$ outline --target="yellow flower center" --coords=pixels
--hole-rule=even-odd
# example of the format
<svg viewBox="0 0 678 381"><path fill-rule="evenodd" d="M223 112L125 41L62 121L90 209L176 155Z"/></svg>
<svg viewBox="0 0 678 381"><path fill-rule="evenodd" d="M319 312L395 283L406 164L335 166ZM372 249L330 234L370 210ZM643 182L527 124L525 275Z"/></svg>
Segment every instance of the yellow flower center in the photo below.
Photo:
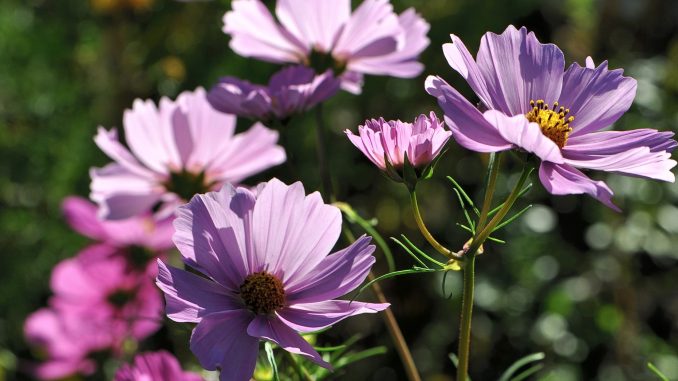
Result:
<svg viewBox="0 0 678 381"><path fill-rule="evenodd" d="M526 114L527 120L538 124L543 134L558 145L562 149L566 144L569 134L573 129L568 125L574 120L574 116L567 116L570 110L560 106L556 101L551 108L542 100L531 100L530 105L533 109Z"/></svg>
<svg viewBox="0 0 678 381"><path fill-rule="evenodd" d="M260 271L252 274L248 276L240 287L240 295L243 301L250 310L257 314L269 314L285 305L285 293L283 285L280 279L264 271Z"/></svg>

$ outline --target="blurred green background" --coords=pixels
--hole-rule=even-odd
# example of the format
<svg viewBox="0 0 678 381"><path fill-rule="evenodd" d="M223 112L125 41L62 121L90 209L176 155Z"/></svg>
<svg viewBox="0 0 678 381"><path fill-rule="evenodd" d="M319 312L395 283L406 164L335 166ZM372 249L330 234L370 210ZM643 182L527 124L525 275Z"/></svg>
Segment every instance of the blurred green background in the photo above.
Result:
<svg viewBox="0 0 678 381"><path fill-rule="evenodd" d="M60 201L69 194L88 195L88 169L108 161L92 142L96 126L121 126L122 112L137 98L175 97L179 92L201 86L209 88L220 76L233 75L264 83L277 66L239 57L228 49L228 37L221 32L221 17L230 7L229 0L185 3L165 0L3 0L0 4L0 328L0 381L31 379L20 370L31 355L23 339L22 324L27 314L46 304L50 269L61 259L75 255L88 241L68 229L60 215ZM650 360L672 379L678 379L678 185L596 174L592 176L608 180L624 213L616 214L588 197L550 197L538 183L520 204L535 204L525 216L497 236L508 241L506 245L489 244L479 260L471 365L474 380L492 380L521 355L539 351L546 352L545 367L536 380L652 380L644 364ZM569 62L591 55L597 63L607 58L612 68L621 67L638 81L638 93L632 109L616 124L616 129L651 128L676 131L678 123L678 0L529 0L495 1L393 0L398 12L413 5L431 24L431 44L421 58L427 68L420 78L409 80L367 76L362 96L342 93L327 103L325 118L331 130L331 164L339 199L349 201L364 217L377 217L381 234L394 237L402 232L425 247L414 227L405 189L378 175L376 169L353 148L341 132L370 117L411 120L420 113L439 109L422 87L425 74L440 74L472 99L468 86L447 66L440 47L453 32L474 52L484 31L501 32L509 24L528 26L541 40L559 44ZM451 380L454 368L447 355L455 351L460 297L460 273L449 274L444 299L440 276L412 275L382 282L425 380ZM468 237L454 224L463 220L445 175L452 175L477 198L485 158L452 144L434 179L422 185L419 194L425 218L436 235L452 247L461 247ZM287 182L302 180L309 191L319 188L314 149L313 116L296 117L281 134L290 161L247 182L253 184L276 175ZM335 378L349 380L405 380L396 352L391 348L386 355L356 364ZM380 318L372 316L343 322L324 339L331 342L359 331L367 336L362 345L391 344ZM506 193L516 165L508 155L503 161L499 192ZM399 268L411 267L411 259L394 247ZM194 362L184 343L173 348L185 361ZM378 260L378 273L386 270L384 261ZM242 119L238 128L246 129L251 123Z"/></svg>

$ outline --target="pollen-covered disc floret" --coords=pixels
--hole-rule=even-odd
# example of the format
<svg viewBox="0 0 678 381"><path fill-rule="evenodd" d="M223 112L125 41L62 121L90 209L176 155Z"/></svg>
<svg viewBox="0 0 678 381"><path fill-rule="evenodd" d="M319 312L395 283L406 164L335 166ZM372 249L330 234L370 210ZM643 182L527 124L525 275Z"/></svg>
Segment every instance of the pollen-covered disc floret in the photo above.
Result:
<svg viewBox="0 0 678 381"><path fill-rule="evenodd" d="M561 149L566 145L568 137L572 129L569 125L574 120L574 116L568 116L570 110L561 106L556 101L550 109L548 102L547 104L543 100L531 100L529 105L533 108L526 114L527 120L538 124L543 134L558 145Z"/></svg>
<svg viewBox="0 0 678 381"><path fill-rule="evenodd" d="M247 276L244 282L240 287L240 295L243 301L250 310L258 314L269 314L285 305L285 294L283 285L280 279L264 271L260 271Z"/></svg>

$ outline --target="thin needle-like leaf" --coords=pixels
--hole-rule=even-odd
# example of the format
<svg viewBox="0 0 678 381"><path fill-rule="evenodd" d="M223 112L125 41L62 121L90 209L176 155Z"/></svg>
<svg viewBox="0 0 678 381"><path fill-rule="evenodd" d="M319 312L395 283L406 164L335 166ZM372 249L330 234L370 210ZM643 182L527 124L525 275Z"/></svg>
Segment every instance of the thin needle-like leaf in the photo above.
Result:
<svg viewBox="0 0 678 381"><path fill-rule="evenodd" d="M499 224L492 230L493 232L498 230L509 224L519 217L529 209L533 206L530 204L506 220Z"/></svg>
<svg viewBox="0 0 678 381"><path fill-rule="evenodd" d="M497 381L511 381L513 376L518 370L524 366L533 362L540 361L545 358L545 354L542 352L537 352L539 353L534 353L523 357L514 362L501 376Z"/></svg>
<svg viewBox="0 0 678 381"><path fill-rule="evenodd" d="M420 259L404 244L394 237L391 237L391 239L404 249L411 257L421 265L424 267L429 268L424 262Z"/></svg>
<svg viewBox="0 0 678 381"><path fill-rule="evenodd" d="M265 352L269 363L273 372L273 377L274 381L280 381L277 365L275 357L272 346L270 342L266 341L264 346L265 348Z"/></svg>
<svg viewBox="0 0 678 381"><path fill-rule="evenodd" d="M479 210L477 208L474 204L470 197L468 195L458 183L451 176L447 176L448 180L451 181L455 188L459 190L459 192L463 195L464 199L466 199L467 203L472 207L475 213L479 216L480 214Z"/></svg>

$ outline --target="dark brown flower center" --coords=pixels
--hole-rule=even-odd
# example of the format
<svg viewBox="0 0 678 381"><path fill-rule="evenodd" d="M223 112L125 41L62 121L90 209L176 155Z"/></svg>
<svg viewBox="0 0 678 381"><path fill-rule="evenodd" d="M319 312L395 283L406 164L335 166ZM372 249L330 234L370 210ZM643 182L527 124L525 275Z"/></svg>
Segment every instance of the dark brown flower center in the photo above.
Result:
<svg viewBox="0 0 678 381"><path fill-rule="evenodd" d="M169 180L165 184L165 186L168 191L176 194L184 200L189 201L194 195L209 192L212 184L207 183L204 172L197 173L199 174L186 171L179 172L171 172Z"/></svg>
<svg viewBox="0 0 678 381"><path fill-rule="evenodd" d="M240 296L248 308L252 311L258 314L269 314L285 305L285 294L283 285L280 279L264 271L261 271L248 276L240 287Z"/></svg>
<svg viewBox="0 0 678 381"><path fill-rule="evenodd" d="M554 103L552 108L542 100L531 100L530 105L533 109L526 114L527 120L538 124L543 134L558 145L561 149L566 145L569 134L573 129L568 125L574 120L574 116L568 116L570 110L558 105L558 101Z"/></svg>

